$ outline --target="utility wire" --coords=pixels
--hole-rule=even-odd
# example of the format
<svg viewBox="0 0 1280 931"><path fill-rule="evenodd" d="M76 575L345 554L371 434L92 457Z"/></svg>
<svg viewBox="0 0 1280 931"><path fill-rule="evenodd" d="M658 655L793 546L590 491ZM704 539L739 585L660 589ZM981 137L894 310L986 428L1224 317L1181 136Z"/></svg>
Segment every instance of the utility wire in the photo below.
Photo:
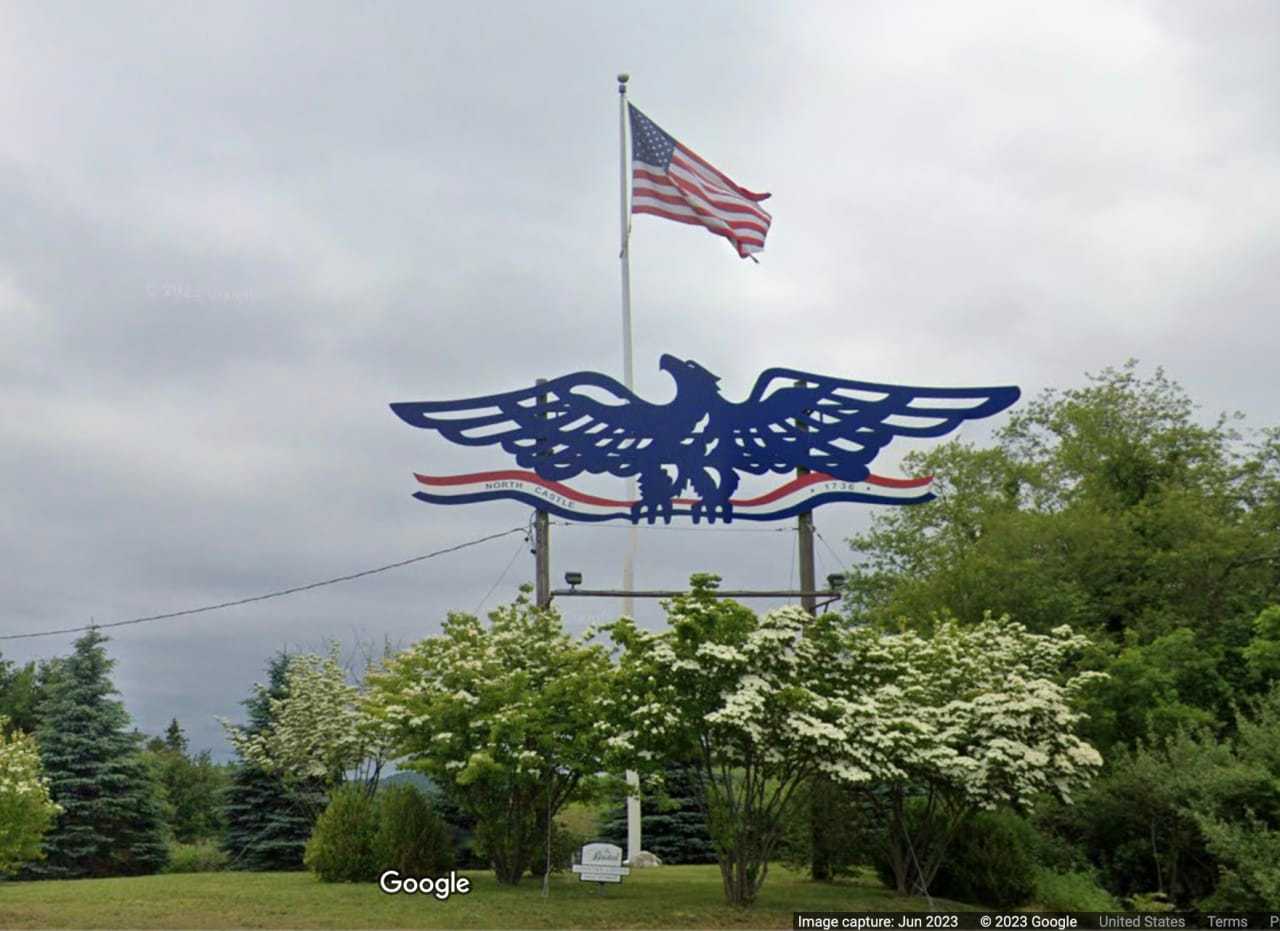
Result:
<svg viewBox="0 0 1280 931"><path fill-rule="evenodd" d="M798 547L790 547L790 566L788 578L788 589L793 589L795 586L795 579L796 563L798 551Z"/></svg>
<svg viewBox="0 0 1280 931"><path fill-rule="evenodd" d="M517 559L529 544L529 538L527 537L518 544L518 545L512 556L500 575L483 597L477 605L472 614L478 617L484 605L505 579Z"/></svg>
<svg viewBox="0 0 1280 931"><path fill-rule="evenodd" d="M815 534L835 560L839 566L847 571L849 570L849 566L847 562L839 556L835 550L815 527Z"/></svg>
<svg viewBox="0 0 1280 931"><path fill-rule="evenodd" d="M0 635L0 641L33 638L75 633L91 630L125 626L192 615L268 600L372 575L413 564L514 534L526 532L524 527L517 527L390 564L308 584L260 595L179 611L101 624L92 624L76 627L20 634Z"/></svg>

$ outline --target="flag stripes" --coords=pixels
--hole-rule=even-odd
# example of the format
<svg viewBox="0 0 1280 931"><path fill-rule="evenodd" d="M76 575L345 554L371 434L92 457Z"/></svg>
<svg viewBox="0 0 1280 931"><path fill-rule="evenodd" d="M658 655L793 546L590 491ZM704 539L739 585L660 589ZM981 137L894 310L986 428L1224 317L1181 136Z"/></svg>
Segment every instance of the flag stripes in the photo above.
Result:
<svg viewBox="0 0 1280 931"><path fill-rule="evenodd" d="M658 127L635 107L629 104L632 133L632 187L631 212L649 214L691 225L698 225L729 240L741 257L762 251L772 218L758 203L771 195L747 190Z"/></svg>

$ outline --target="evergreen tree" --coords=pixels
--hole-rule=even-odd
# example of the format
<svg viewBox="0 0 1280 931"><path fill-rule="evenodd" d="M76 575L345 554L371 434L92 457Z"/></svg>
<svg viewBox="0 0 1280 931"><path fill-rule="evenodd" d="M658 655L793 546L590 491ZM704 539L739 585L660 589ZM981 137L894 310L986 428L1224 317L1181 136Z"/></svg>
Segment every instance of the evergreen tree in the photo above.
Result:
<svg viewBox="0 0 1280 931"><path fill-rule="evenodd" d="M28 868L31 876L54 878L90 877L155 872L167 863L166 832L153 783L139 751L139 740L128 730L129 718L120 702L109 697L117 693L109 679L113 664L102 645L108 639L94 628L76 641L73 654L44 670L44 692L38 712L37 740L53 799L64 809L45 841L46 859Z"/></svg>
<svg viewBox="0 0 1280 931"><path fill-rule="evenodd" d="M312 829L313 819L309 812L320 808L315 804L307 804L309 794L313 803L320 792L290 788L280 777L248 763L243 763L236 768L225 796L224 812L227 828L223 846L231 857L233 868L262 871L302 869L304 848ZM287 654L281 653L269 662L267 689L253 694L243 702L248 714L247 733L261 733L271 722L270 698L283 698L286 693Z"/></svg>
<svg viewBox="0 0 1280 931"><path fill-rule="evenodd" d="M645 798L642 802L642 847L655 854L666 864L704 864L717 862L716 854L701 806L697 768L677 765L666 772L666 799ZM625 804L611 811L601 825L600 836L626 849L627 833Z"/></svg>
<svg viewBox="0 0 1280 931"><path fill-rule="evenodd" d="M39 701L38 675L36 663L31 662L16 668L12 662L0 658L0 714L9 719L4 730L10 733L16 731L34 733L37 724L36 711Z"/></svg>
<svg viewBox="0 0 1280 931"><path fill-rule="evenodd" d="M152 737L147 741L144 756L161 791L163 813L174 839L182 843L220 838L224 829L223 814L224 794L230 782L230 767L213 763L208 749L194 755L188 752L188 741L179 723L173 718L163 737Z"/></svg>
<svg viewBox="0 0 1280 931"><path fill-rule="evenodd" d="M166 731L163 743L166 749L179 754L186 755L188 747L188 740L177 719L173 717Z"/></svg>

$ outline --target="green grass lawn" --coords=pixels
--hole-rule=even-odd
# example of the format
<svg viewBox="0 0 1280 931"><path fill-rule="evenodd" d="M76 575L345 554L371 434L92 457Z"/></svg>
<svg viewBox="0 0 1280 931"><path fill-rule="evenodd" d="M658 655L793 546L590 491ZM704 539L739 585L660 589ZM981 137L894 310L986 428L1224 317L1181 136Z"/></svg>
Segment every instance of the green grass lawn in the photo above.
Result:
<svg viewBox="0 0 1280 931"><path fill-rule="evenodd" d="M427 895L385 895L373 884L325 884L306 873L218 873L0 884L0 928L741 928L791 928L794 910L923 910L923 899L898 897L869 877L829 884L812 883L801 874L774 865L756 905L743 911L725 905L716 866L669 866L637 871L602 895L570 874L554 876L549 898L541 898L539 882L529 879L516 888L500 887L489 872L466 872L472 881L471 893L441 902ZM961 904L934 900L940 908L972 909Z"/></svg>

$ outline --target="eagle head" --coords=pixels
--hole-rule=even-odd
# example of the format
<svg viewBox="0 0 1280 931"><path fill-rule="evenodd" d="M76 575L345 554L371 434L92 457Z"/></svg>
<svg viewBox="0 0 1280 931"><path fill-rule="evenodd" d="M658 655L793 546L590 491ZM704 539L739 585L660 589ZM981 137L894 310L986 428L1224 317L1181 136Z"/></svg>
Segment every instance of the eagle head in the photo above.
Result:
<svg viewBox="0 0 1280 931"><path fill-rule="evenodd" d="M668 354L663 354L660 359L659 368L669 373L676 382L678 387L695 386L703 387L714 391L720 379L693 360L683 360Z"/></svg>

